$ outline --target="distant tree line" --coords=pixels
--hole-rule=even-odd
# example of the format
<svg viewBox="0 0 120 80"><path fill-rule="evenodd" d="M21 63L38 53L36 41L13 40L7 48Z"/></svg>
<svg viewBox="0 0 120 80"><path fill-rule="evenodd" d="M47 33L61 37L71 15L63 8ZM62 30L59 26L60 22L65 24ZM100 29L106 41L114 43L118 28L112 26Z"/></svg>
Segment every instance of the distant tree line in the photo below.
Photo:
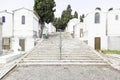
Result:
<svg viewBox="0 0 120 80"><path fill-rule="evenodd" d="M44 23L48 23L52 22L53 24L56 28L56 29L60 29L64 30L66 28L67 24L68 23L70 19L77 18L78 18L78 14L76 10L72 16L72 10L70 5L67 6L66 10L63 10L63 11L60 17L58 18L54 16L54 12L56 11L55 8L56 4L54 0L34 0L34 10L38 15L40 18L39 22L40 22L42 26L41 27L41 35L43 31L43 29L45 25ZM80 21L83 22L84 15L81 15L80 17ZM42 35L41 36L42 38Z"/></svg>
<svg viewBox="0 0 120 80"><path fill-rule="evenodd" d="M60 29L64 30L66 28L67 24L68 23L70 19L77 18L78 18L78 14L76 10L72 16L72 10L70 5L68 5L65 11L64 9L61 15L61 17L57 18L54 19L53 24L56 28L56 29ZM81 16L81 18L82 18L82 17Z"/></svg>

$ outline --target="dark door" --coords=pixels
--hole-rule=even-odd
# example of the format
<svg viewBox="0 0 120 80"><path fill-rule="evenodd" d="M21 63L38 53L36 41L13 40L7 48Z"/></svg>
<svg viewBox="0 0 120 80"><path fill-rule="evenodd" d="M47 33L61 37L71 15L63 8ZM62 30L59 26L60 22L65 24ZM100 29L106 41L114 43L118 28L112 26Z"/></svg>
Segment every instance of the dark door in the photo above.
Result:
<svg viewBox="0 0 120 80"><path fill-rule="evenodd" d="M19 39L19 44L21 48L21 51L25 51L25 39Z"/></svg>
<svg viewBox="0 0 120 80"><path fill-rule="evenodd" d="M2 48L6 50L9 50L10 48L10 38L3 38L2 41Z"/></svg>
<svg viewBox="0 0 120 80"><path fill-rule="evenodd" d="M99 37L95 37L95 48L96 50L100 50L101 48L101 38Z"/></svg>
<svg viewBox="0 0 120 80"><path fill-rule="evenodd" d="M83 29L80 29L80 37L83 37Z"/></svg>

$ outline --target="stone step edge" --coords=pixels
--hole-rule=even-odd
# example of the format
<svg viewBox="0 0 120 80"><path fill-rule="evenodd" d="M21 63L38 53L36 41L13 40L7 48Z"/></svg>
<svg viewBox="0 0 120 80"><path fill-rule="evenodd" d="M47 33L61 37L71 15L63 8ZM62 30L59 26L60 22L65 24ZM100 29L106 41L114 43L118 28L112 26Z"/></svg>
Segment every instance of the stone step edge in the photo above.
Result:
<svg viewBox="0 0 120 80"><path fill-rule="evenodd" d="M105 60L98 58L100 59L92 58L62 58L64 57L60 58L60 57L55 58L51 57L53 58L49 57L46 57L48 58L42 57L44 58L25 58L22 60L101 60L105 61Z"/></svg>
<svg viewBox="0 0 120 80"><path fill-rule="evenodd" d="M47 63L43 62L45 63L20 63L16 66L31 66L29 65L33 66L36 65L34 66L39 65L52 65L50 66L55 65L85 65L83 66L93 65L100 66L101 65L106 66L104 65L108 66L110 64L104 63L77 63L79 62L75 63L70 63L72 62L66 63L59 63L61 62L53 63L49 63L45 62Z"/></svg>
<svg viewBox="0 0 120 80"><path fill-rule="evenodd" d="M35 57L48 56L60 56L60 54L52 54L54 55L48 54L40 54L36 55L28 55L31 57ZM67 55L61 54L63 56L73 56L86 57L100 57L96 55L87 55L89 56L84 55L80 55L68 54Z"/></svg>
<svg viewBox="0 0 120 80"><path fill-rule="evenodd" d="M25 61L38 62L73 62L86 61L100 61L107 62L101 59L99 60L22 60Z"/></svg>

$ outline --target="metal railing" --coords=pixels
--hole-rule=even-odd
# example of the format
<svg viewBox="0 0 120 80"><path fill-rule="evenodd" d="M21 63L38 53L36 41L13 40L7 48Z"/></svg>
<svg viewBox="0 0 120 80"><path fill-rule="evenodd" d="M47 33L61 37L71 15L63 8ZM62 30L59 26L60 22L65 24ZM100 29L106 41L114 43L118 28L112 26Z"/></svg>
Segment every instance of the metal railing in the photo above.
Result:
<svg viewBox="0 0 120 80"><path fill-rule="evenodd" d="M62 60L62 40L61 31L63 30L59 29L58 30L60 33L60 37L59 44L60 56L60 60Z"/></svg>

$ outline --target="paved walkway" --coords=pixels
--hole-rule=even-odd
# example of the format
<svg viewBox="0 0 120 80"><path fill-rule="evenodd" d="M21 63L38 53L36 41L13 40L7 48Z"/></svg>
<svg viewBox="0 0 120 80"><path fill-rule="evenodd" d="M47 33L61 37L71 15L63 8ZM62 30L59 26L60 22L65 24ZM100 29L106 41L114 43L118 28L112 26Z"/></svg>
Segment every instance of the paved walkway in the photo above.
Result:
<svg viewBox="0 0 120 80"><path fill-rule="evenodd" d="M53 63L53 62L57 64L58 63L62 63L67 62L65 63L73 62L77 64L104 64L106 65L107 64L100 56L100 55L84 43L77 39L72 38L70 34L68 33L62 33L62 49L60 54L59 42L60 44L59 39L60 41L59 37L59 33L54 33L56 34L50 35L49 39L44 40L40 45L39 43L39 46L27 56L26 56L21 64L42 64L46 62L46 64L50 63L50 61L52 65Z"/></svg>
<svg viewBox="0 0 120 80"><path fill-rule="evenodd" d="M120 80L120 71L118 71L112 68L102 57L99 53L92 49L84 43L80 41L77 39L73 39L69 33L62 33L62 45L63 43L62 49L62 53L60 57L59 48L59 33L55 33L51 35L50 35L49 39L45 39L43 42L38 44L36 48L29 53L18 65L16 68L7 75L1 80Z"/></svg>

